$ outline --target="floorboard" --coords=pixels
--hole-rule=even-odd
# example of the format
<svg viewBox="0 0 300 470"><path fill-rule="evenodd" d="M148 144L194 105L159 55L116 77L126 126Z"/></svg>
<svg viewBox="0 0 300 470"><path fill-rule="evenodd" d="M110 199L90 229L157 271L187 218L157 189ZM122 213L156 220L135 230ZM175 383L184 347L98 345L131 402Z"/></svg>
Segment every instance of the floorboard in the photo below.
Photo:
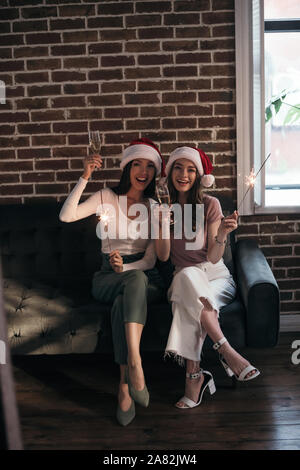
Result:
<svg viewBox="0 0 300 470"><path fill-rule="evenodd" d="M299 333L282 333L277 348L269 349L248 349L241 352L260 369L261 375L255 380L239 384L234 388L217 360L217 356L213 351L205 352L202 365L213 373L218 391L213 396L205 395L201 406L188 411L176 409L173 405L182 394L184 385L184 370L169 359L164 361L161 354L145 354L143 358L144 369L151 398L150 406L146 409L136 406L137 414L135 419L126 429L119 426L115 419L118 370L111 356L88 355L72 356L31 356L13 357L14 374L24 448L28 450L76 450L203 450L300 450L300 365L292 364L291 357L294 351L291 347L292 342L299 337Z"/></svg>

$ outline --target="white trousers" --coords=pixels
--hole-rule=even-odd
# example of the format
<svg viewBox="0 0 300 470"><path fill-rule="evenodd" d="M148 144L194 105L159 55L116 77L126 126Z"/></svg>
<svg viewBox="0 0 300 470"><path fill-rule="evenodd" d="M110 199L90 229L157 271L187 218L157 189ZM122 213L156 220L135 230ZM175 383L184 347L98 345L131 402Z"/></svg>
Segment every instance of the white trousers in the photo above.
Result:
<svg viewBox="0 0 300 470"><path fill-rule="evenodd" d="M215 311L215 315L219 318L219 309L231 301L236 296L236 286L231 274L221 257L221 260L215 264L208 262L204 262L190 267L178 268L175 269L172 283L168 291L168 299L172 304L172 308L173 318L165 353L168 355L173 355L180 365L184 365L184 358L199 362L204 341L207 333L201 324L201 314L204 306L200 299L204 297Z"/></svg>

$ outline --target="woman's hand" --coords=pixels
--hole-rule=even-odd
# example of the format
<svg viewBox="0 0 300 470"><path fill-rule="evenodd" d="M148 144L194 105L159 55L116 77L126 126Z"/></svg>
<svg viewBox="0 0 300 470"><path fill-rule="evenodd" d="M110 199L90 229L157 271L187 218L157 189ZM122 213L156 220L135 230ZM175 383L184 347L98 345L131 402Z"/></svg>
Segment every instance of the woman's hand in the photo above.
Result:
<svg viewBox="0 0 300 470"><path fill-rule="evenodd" d="M221 223L219 226L217 235L218 239L226 239L227 235L238 227L238 212L235 210L232 214L222 219Z"/></svg>
<svg viewBox="0 0 300 470"><path fill-rule="evenodd" d="M83 178L88 179L89 179L95 168L101 168L103 163L103 162L100 155L89 155L84 158L83 166L84 164L84 171Z"/></svg>
<svg viewBox="0 0 300 470"><path fill-rule="evenodd" d="M115 250L111 252L109 256L110 256L110 264L114 270L115 272L119 273L123 272L123 259L120 254L118 250Z"/></svg>

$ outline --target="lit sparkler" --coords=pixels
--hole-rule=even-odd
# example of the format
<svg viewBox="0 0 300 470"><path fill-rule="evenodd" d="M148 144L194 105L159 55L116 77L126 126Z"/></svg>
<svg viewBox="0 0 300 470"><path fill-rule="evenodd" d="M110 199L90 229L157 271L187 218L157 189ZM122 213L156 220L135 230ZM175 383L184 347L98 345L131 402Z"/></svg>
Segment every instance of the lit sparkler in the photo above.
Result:
<svg viewBox="0 0 300 470"><path fill-rule="evenodd" d="M256 174L254 172L254 168L251 170L250 175L246 176L246 184L248 187L248 188L243 197L237 209L237 211L238 211L244 200L250 189L254 187L256 180L257 176L260 172L265 164L269 158L271 154L270 152L269 154L260 167Z"/></svg>
<svg viewBox="0 0 300 470"><path fill-rule="evenodd" d="M104 223L104 227L105 231L107 231L109 219L110 221L112 218L109 214L109 209L101 210L99 214L97 214L98 218L99 221ZM107 237L109 248L109 252L112 252L110 242L108 234ZM101 207L103 207L102 191L100 191L101 199Z"/></svg>

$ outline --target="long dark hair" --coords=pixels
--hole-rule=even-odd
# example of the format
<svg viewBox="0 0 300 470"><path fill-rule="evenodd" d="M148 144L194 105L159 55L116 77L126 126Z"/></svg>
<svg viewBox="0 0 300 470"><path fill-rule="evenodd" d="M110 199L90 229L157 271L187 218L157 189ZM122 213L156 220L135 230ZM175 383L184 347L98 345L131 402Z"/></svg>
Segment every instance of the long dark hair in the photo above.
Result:
<svg viewBox="0 0 300 470"><path fill-rule="evenodd" d="M196 178L194 183L192 187L188 192L187 199L186 203L192 205L192 227L194 231L196 228L196 204L203 204L203 191L201 185L201 177L196 167ZM167 181L170 195L171 203L179 203L179 191L176 190L172 181L172 174L175 163L176 164L176 160L172 166L169 172Z"/></svg>
<svg viewBox="0 0 300 470"><path fill-rule="evenodd" d="M115 194L119 195L123 195L127 194L127 193L131 187L130 176L130 172L133 161L130 161L124 168L119 182L117 186L110 188ZM156 167L154 176L152 180L149 184L144 191L144 197L151 198L155 197L155 189Z"/></svg>

